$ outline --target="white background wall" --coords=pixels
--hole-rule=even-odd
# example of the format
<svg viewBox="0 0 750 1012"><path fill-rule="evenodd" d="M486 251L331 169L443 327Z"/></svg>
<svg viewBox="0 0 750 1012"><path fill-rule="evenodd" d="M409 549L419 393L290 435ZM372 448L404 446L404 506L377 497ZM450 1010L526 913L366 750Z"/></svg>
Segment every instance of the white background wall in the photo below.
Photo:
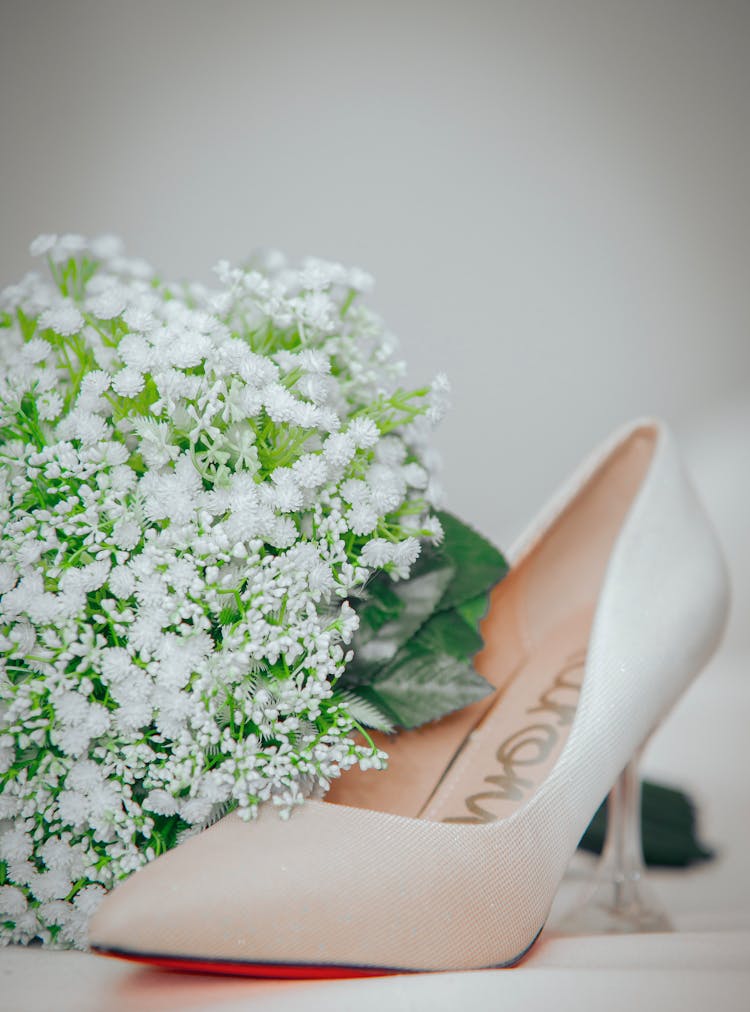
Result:
<svg viewBox="0 0 750 1012"><path fill-rule="evenodd" d="M445 369L455 386L454 409L440 432L449 505L505 545L571 466L614 425L637 412L663 413L681 434L730 546L738 581L747 591L750 416L750 288L747 277L750 248L750 3L727 0L592 0L454 3L260 2L172 0L0 0L0 283L11 282L28 267L27 242L40 231L120 232L130 248L170 275L207 277L218 257L240 258L257 245L275 245L296 256L313 253L358 264L376 274L375 304L399 335L415 381Z"/></svg>

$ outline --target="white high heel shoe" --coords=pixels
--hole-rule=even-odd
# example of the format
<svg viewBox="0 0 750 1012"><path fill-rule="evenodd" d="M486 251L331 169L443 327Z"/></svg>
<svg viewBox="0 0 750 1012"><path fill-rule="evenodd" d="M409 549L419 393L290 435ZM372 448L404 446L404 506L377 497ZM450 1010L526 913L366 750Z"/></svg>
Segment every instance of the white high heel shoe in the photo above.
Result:
<svg viewBox="0 0 750 1012"><path fill-rule="evenodd" d="M143 868L107 897L91 923L90 940L95 951L168 966L270 976L327 976L508 966L518 961L540 933L569 860L596 809L630 759L710 657L720 638L728 607L727 577L716 539L686 477L669 431L659 421L642 421L619 430L580 468L511 551L512 572L495 590L482 630L486 645L476 665L498 689L491 697L428 727L404 733L386 747L392 757L386 773L347 774L325 802L308 802L286 823L267 807L253 823L232 815Z"/></svg>

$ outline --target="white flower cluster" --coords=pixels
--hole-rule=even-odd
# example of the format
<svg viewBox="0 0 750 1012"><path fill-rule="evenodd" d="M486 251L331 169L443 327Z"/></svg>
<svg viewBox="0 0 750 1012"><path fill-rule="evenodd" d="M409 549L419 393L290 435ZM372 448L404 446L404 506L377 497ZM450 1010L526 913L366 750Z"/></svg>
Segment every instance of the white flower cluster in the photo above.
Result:
<svg viewBox="0 0 750 1012"><path fill-rule="evenodd" d="M247 269L218 265L219 289L164 284L143 261L126 259L116 239L41 236L31 251L46 258L51 280L34 273L1 294L0 313L0 940L83 945L87 920L105 888L233 807L248 818L268 799L284 813L354 764L382 766L385 754L353 740L357 724L336 688L358 618L349 603L375 568L406 579L424 537L440 538L439 522L429 514L437 495L429 431L446 406L445 382L409 392L399 387L393 339L358 297L371 281L363 272L313 260L292 271L276 256Z"/></svg>

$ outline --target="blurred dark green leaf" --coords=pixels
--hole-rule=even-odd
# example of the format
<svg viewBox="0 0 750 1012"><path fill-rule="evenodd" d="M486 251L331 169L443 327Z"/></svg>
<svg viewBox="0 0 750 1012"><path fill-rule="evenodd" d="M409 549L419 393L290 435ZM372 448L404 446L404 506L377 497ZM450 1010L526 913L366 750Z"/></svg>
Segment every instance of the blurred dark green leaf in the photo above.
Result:
<svg viewBox="0 0 750 1012"><path fill-rule="evenodd" d="M692 800L683 791L646 781L642 785L641 801L643 848L646 864L654 866L683 867L711 859L714 853L702 845L697 836L695 810ZM606 800L600 807L586 831L579 845L582 849L596 853L601 853L606 831Z"/></svg>

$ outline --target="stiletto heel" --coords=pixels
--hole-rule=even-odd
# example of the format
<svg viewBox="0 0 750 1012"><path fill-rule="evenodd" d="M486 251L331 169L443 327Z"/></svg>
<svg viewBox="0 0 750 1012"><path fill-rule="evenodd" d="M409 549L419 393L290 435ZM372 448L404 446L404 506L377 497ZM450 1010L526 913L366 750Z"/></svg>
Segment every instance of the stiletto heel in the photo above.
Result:
<svg viewBox="0 0 750 1012"><path fill-rule="evenodd" d="M642 845L641 810L641 782L638 771L642 748L627 765L607 796L607 823L604 847L593 874L585 885L577 903L559 923L556 930L565 934L619 934L641 932L669 932L672 926L647 878Z"/></svg>

